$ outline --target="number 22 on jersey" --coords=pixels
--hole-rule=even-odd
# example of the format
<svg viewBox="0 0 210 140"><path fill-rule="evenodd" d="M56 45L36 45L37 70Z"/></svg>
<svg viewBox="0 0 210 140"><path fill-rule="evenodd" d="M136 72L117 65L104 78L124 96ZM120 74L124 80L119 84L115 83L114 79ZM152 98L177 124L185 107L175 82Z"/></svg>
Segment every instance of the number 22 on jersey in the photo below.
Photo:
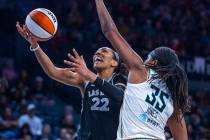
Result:
<svg viewBox="0 0 210 140"><path fill-rule="evenodd" d="M100 99L99 97L94 97L92 100L93 104L94 103L91 107L91 110L100 111L109 111L109 99L108 98L104 98Z"/></svg>
<svg viewBox="0 0 210 140"><path fill-rule="evenodd" d="M146 99L145 101L151 105L160 112L162 113L166 106L166 99L170 98L169 97L169 95L162 91L157 87L155 85L151 84L150 89L151 87L154 91L151 95L147 95Z"/></svg>

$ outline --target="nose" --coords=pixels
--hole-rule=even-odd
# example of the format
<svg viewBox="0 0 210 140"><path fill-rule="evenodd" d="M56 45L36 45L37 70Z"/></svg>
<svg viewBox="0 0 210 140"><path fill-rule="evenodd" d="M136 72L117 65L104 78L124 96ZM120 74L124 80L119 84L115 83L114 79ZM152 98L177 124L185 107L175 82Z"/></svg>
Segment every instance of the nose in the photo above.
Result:
<svg viewBox="0 0 210 140"><path fill-rule="evenodd" d="M101 55L101 52L96 52L95 55L98 56L96 55Z"/></svg>
<svg viewBox="0 0 210 140"><path fill-rule="evenodd" d="M101 52L96 52L94 55L94 57L99 56L99 57L103 55L102 54Z"/></svg>

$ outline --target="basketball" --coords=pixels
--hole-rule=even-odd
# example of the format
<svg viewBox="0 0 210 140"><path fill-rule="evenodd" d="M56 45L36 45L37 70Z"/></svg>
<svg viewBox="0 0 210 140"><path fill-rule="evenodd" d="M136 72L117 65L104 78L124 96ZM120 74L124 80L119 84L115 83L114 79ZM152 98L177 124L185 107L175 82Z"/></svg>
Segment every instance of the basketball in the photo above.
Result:
<svg viewBox="0 0 210 140"><path fill-rule="evenodd" d="M39 41L46 41L52 38L55 34L57 30L57 27L58 25L56 16L49 10L44 8L37 8L29 13L26 18L25 23L27 30Z"/></svg>

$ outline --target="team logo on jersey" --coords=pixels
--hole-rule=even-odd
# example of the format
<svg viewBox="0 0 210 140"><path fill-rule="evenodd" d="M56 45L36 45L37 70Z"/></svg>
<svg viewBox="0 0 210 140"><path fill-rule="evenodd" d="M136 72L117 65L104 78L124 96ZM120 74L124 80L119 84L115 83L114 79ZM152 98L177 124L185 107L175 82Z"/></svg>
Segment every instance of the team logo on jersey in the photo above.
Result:
<svg viewBox="0 0 210 140"><path fill-rule="evenodd" d="M104 93L97 89L97 90L92 89L91 91L88 91L88 95L89 97L98 96L103 96L104 94Z"/></svg>
<svg viewBox="0 0 210 140"><path fill-rule="evenodd" d="M140 121L144 122L142 123L147 123L148 119L147 113L143 112L144 113L141 113L139 117Z"/></svg>
<svg viewBox="0 0 210 140"><path fill-rule="evenodd" d="M152 107L148 107L147 112L147 114L154 118L155 119L157 119L158 115L158 111L157 111L153 108Z"/></svg>
<svg viewBox="0 0 210 140"><path fill-rule="evenodd" d="M147 122L151 124L156 127L160 126L159 125L159 123L153 119L151 118L149 118Z"/></svg>
<svg viewBox="0 0 210 140"><path fill-rule="evenodd" d="M147 123L152 125L156 127L160 126L160 125L156 120L155 122L155 118L157 118L157 116L156 111L155 113L153 109L152 111L150 107L149 109L148 107L147 112L145 112L141 113L139 117L140 121L144 123L144 124L148 124Z"/></svg>

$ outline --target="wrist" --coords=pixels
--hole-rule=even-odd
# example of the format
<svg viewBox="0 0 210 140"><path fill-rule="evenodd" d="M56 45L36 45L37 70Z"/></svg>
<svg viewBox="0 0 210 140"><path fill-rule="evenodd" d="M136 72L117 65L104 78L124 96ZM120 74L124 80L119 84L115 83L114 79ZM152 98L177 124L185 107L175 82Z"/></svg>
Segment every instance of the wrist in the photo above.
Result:
<svg viewBox="0 0 210 140"><path fill-rule="evenodd" d="M31 42L30 44L32 48L37 48L35 47L39 46L38 42Z"/></svg>
<svg viewBox="0 0 210 140"><path fill-rule="evenodd" d="M40 47L38 43L34 44L31 44L30 49L30 51L34 51L33 52L39 49Z"/></svg>
<svg viewBox="0 0 210 140"><path fill-rule="evenodd" d="M87 77L87 79L85 80L91 81L89 82L94 83L95 79L96 81L97 75L96 74L90 71L89 70Z"/></svg>

